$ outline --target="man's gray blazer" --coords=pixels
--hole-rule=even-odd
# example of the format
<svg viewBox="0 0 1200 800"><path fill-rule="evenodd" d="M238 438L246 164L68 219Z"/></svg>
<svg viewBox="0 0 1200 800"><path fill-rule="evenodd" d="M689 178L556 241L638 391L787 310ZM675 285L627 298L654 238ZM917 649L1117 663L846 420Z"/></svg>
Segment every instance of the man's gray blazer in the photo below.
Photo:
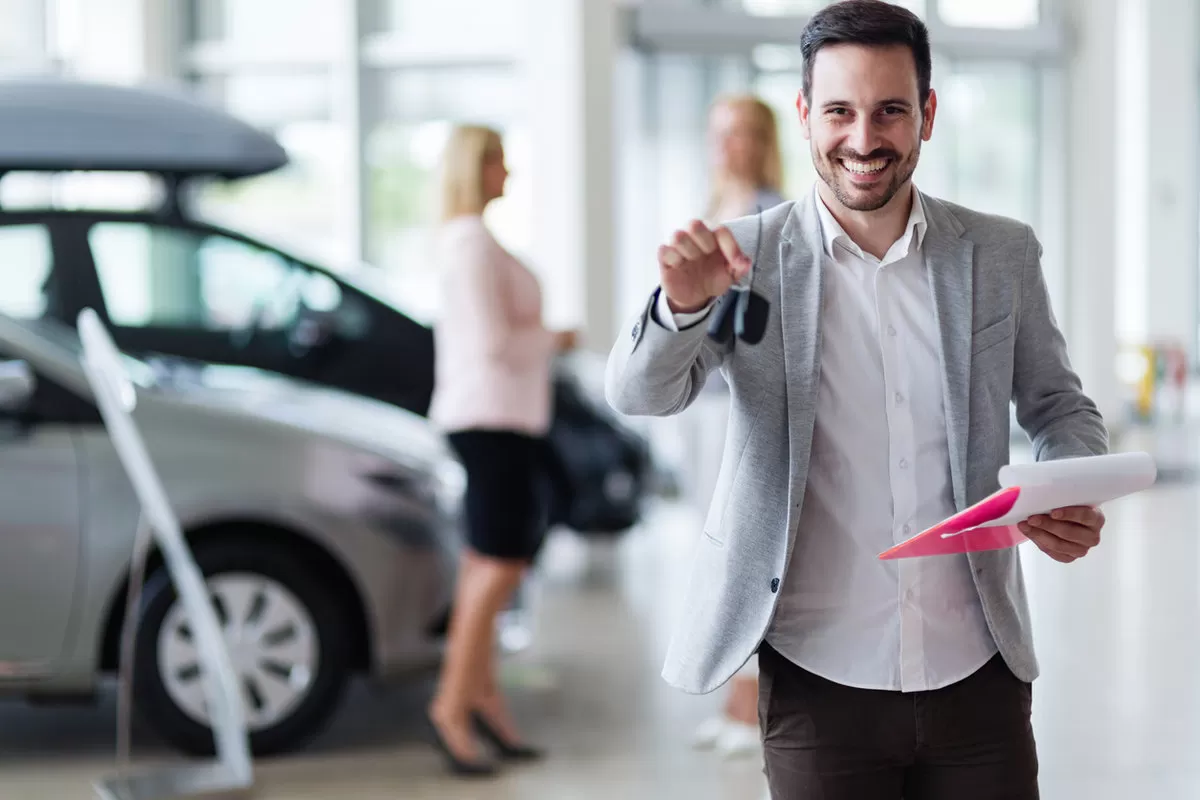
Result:
<svg viewBox="0 0 1200 800"><path fill-rule="evenodd" d="M744 253L756 259L752 287L771 302L767 331L761 343L719 345L706 336L707 321L673 333L652 315L658 290L618 337L607 364L606 397L623 414L664 416L681 412L695 400L711 371L721 370L730 388L731 408L722 464L694 563L684 609L668 651L663 677L672 685L692 693L710 693L729 679L758 648L768 630L796 536L806 484L819 381L824 274L827 267L813 193L803 201L783 204L762 213L762 241L756 249L757 214L728 224ZM1041 248L1030 227L923 195L928 225L923 247L938 325L954 503L960 510L998 490L998 471L1009 459L1011 401L1040 461L1106 453L1108 434L1095 404L1084 394L1053 316L1040 265ZM988 625L1000 652L1016 676L1031 682L1037 675L1024 582L1016 548L969 555Z"/></svg>

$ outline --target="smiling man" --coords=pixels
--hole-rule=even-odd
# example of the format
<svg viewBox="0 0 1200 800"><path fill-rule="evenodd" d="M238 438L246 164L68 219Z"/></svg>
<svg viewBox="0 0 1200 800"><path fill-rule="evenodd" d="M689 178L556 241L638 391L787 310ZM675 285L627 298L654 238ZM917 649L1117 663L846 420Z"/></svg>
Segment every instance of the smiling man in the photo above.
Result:
<svg viewBox="0 0 1200 800"><path fill-rule="evenodd" d="M664 678L688 692L711 693L757 651L760 665L760 719L772 796L787 800L1031 800L1038 796L1038 764L1030 720L1033 681L1038 671L1019 556L1015 549L902 561L879 561L877 554L998 489L998 469L1009 461L1009 401L1041 461L1107 453L1108 435L1094 403L1084 394L1052 312L1040 264L1041 247L1028 224L976 212L924 194L912 185L922 143L932 137L937 109L927 29L913 14L880 0L842 0L813 15L801 42L805 65L797 112L820 179L807 197L713 229L696 220L658 249L660 285L612 348L605 388L610 404L626 414L669 415L693 403L711 371L721 370L730 388L730 423L717 488L699 541L688 599L667 655ZM1050 558L1069 563L1098 545L1104 518L1096 508L1067 508L1022 524L1026 535ZM761 340L706 335L711 308L736 284L760 294L771 306Z"/></svg>

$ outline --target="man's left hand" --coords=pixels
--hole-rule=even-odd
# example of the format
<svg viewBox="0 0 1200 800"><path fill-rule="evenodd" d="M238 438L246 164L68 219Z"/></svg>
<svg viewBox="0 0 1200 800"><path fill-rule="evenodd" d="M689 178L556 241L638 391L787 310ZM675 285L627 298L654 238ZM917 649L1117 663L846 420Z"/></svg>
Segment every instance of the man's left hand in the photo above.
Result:
<svg viewBox="0 0 1200 800"><path fill-rule="evenodd" d="M1085 506L1076 506L1054 510L1048 515L1036 515L1019 524L1019 528L1039 549L1060 563L1070 563L1083 556L1100 542L1100 533L1105 523L1105 517L1101 509Z"/></svg>

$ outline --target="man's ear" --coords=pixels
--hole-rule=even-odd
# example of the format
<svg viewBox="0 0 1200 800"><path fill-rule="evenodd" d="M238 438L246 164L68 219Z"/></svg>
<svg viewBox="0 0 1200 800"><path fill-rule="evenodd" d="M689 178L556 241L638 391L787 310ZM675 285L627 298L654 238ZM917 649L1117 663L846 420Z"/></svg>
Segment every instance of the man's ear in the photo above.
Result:
<svg viewBox="0 0 1200 800"><path fill-rule="evenodd" d="M921 128L921 140L926 141L931 140L937 108L937 96L935 91L931 89L929 96L924 105Z"/></svg>
<svg viewBox="0 0 1200 800"><path fill-rule="evenodd" d="M809 126L810 118L810 108L803 92L798 92L796 104L803 135L805 139L810 139L810 130Z"/></svg>

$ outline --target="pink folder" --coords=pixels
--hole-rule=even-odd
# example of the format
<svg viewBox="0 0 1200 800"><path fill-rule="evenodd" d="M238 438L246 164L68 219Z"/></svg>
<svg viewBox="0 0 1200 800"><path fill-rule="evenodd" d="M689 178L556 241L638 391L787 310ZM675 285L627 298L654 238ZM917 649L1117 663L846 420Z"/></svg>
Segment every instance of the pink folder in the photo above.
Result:
<svg viewBox="0 0 1200 800"><path fill-rule="evenodd" d="M1004 517L1011 511L1021 492L1020 487L1011 487L1001 490L975 505L879 554L881 560L962 553L998 549L1015 546L1026 540L1016 524L989 526L985 523ZM950 536L944 534L959 534Z"/></svg>
<svg viewBox="0 0 1200 800"><path fill-rule="evenodd" d="M1154 484L1157 470L1153 458L1145 452L1127 452L1002 467L998 476L1001 489L977 503L878 555L881 560L957 554L1014 547L1027 540L1016 525L1032 516L1071 506L1095 506L1148 488Z"/></svg>

